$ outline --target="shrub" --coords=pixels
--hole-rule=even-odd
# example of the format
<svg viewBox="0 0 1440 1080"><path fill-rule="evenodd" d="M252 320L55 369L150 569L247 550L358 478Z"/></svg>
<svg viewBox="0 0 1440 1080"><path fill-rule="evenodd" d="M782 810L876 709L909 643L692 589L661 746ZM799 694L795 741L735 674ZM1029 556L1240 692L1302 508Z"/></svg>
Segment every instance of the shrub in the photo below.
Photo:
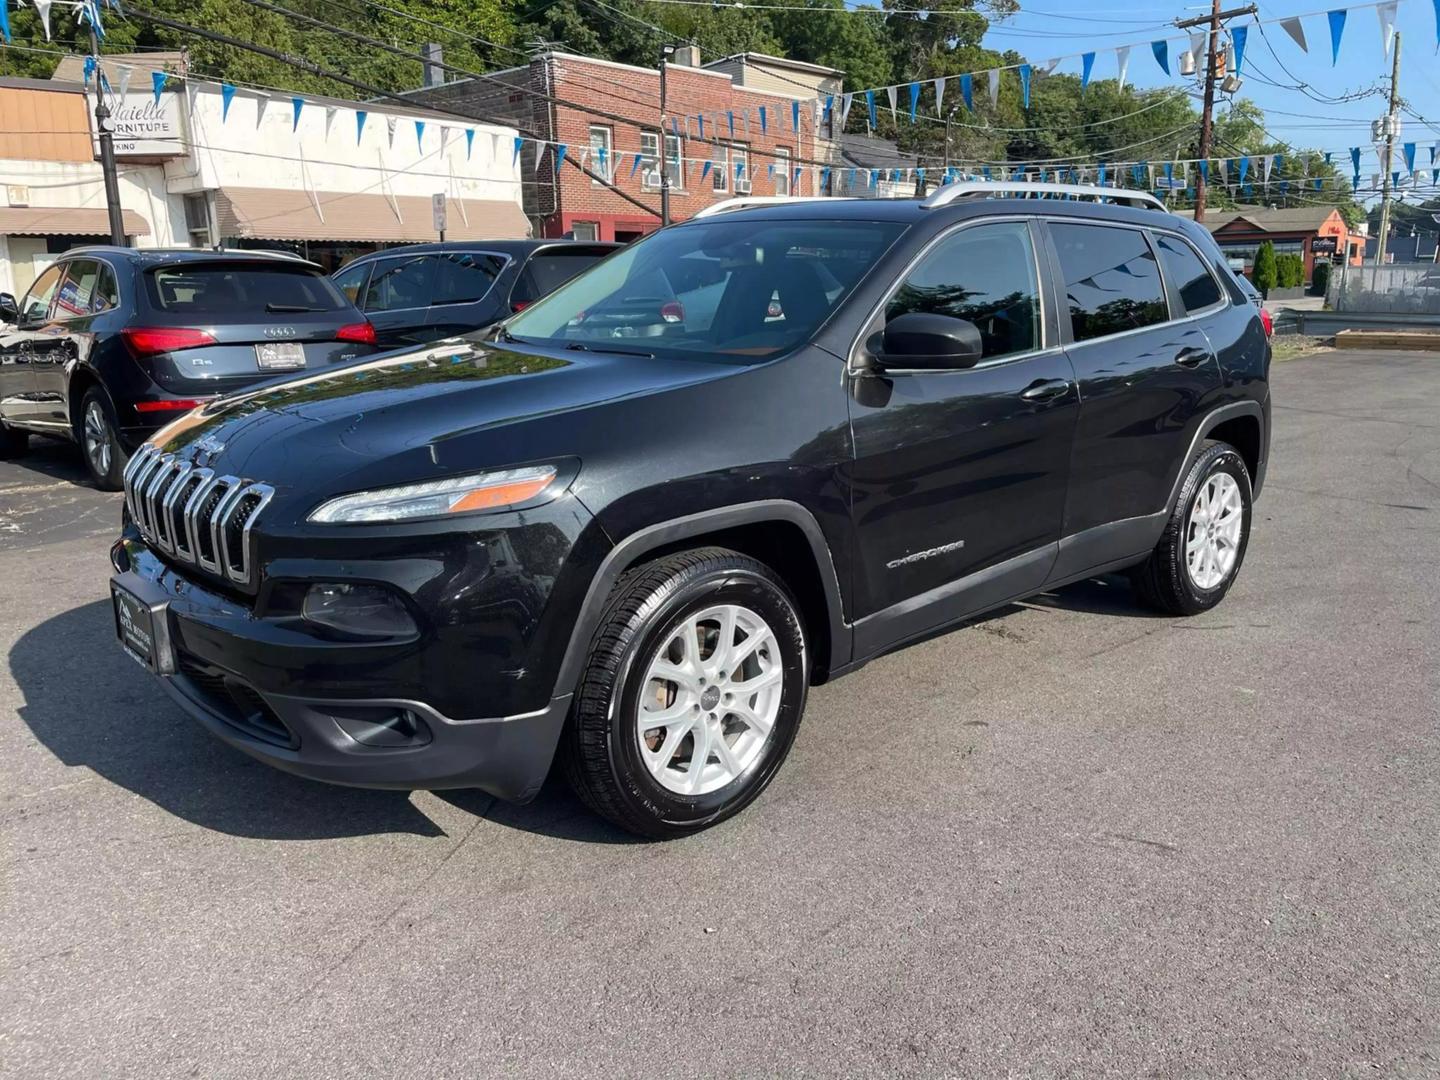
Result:
<svg viewBox="0 0 1440 1080"><path fill-rule="evenodd" d="M1264 297L1272 289L1277 288L1277 265L1273 244L1269 241L1264 241L1258 248L1252 271L1252 282Z"/></svg>
<svg viewBox="0 0 1440 1080"><path fill-rule="evenodd" d="M1304 265L1303 256L1294 253L1281 256L1277 261L1279 284L1282 288L1293 288L1301 286L1304 281Z"/></svg>
<svg viewBox="0 0 1440 1080"><path fill-rule="evenodd" d="M1311 292L1315 295L1323 295L1327 293L1329 280L1333 266L1329 262L1317 261L1314 267L1311 285Z"/></svg>

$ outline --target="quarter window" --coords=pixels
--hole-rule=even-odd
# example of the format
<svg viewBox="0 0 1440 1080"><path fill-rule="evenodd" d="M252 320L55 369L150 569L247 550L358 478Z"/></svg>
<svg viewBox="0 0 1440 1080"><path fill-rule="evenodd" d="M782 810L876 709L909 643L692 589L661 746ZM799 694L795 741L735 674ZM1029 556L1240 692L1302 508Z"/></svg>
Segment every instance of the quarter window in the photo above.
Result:
<svg viewBox="0 0 1440 1080"><path fill-rule="evenodd" d="M119 302L118 290L114 273L110 266L99 263L100 272L93 298L91 308L92 312L99 313L117 306Z"/></svg>
<svg viewBox="0 0 1440 1080"><path fill-rule="evenodd" d="M1217 304L1221 299L1220 288L1200 257L1188 243L1175 237L1156 234L1155 238L1166 275L1176 288L1187 313L1192 314Z"/></svg>
<svg viewBox="0 0 1440 1080"><path fill-rule="evenodd" d="M1143 233L1137 230L1102 226L1057 224L1050 226L1059 254L1075 342L1081 342L1165 322L1169 314L1156 259Z"/></svg>
<svg viewBox="0 0 1440 1080"><path fill-rule="evenodd" d="M1041 347L1040 296L1033 248L1028 227L1022 222L1006 222L964 228L943 240L925 256L886 305L886 320L911 312L937 313L972 322L980 332L984 359L1030 352Z"/></svg>

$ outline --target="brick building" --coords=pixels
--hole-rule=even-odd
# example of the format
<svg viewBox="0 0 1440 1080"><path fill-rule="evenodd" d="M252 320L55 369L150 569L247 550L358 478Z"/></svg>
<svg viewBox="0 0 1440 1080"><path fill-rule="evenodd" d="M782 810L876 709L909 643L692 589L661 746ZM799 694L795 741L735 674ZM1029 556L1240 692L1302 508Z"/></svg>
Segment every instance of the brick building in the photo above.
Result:
<svg viewBox="0 0 1440 1080"><path fill-rule="evenodd" d="M537 236L627 241L659 228L661 146L670 175L672 220L683 220L712 203L739 194L814 194L818 175L807 163L836 161L834 145L815 130L822 120L815 101L840 92L841 73L831 68L747 53L697 66L698 50L685 49L666 67L668 121L661 132L659 70L554 52L538 55L526 66L493 73L488 80L468 79L412 92L416 101L511 123L546 143L565 145L567 162L579 159L645 208L567 163L556 174L553 144L536 167L536 145L527 141L522 150L523 204Z"/></svg>

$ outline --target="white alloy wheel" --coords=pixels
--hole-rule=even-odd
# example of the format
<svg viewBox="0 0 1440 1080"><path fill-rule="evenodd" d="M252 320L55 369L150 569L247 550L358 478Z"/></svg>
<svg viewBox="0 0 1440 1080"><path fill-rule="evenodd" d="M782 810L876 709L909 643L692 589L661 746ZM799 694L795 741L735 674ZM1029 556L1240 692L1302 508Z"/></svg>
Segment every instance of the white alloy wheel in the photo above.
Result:
<svg viewBox="0 0 1440 1080"><path fill-rule="evenodd" d="M1227 579L1236 566L1243 530L1245 508L1239 485L1228 472L1214 472L1201 483L1193 500L1188 520L1185 551L1187 573L1194 585L1201 590L1214 590Z"/></svg>
<svg viewBox="0 0 1440 1080"><path fill-rule="evenodd" d="M636 718L636 734L642 759L654 779L669 791L689 797L717 791L746 774L763 754L779 712L784 688L784 670L778 644L770 626L759 614L741 605L720 605L687 616L664 640L649 661Z"/></svg>

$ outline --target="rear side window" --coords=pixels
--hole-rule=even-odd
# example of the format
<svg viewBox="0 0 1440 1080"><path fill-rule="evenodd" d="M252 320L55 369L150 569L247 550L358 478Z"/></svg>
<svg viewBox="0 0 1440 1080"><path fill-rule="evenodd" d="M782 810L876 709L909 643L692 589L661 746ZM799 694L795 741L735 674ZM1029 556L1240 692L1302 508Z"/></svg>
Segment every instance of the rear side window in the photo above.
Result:
<svg viewBox="0 0 1440 1080"><path fill-rule="evenodd" d="M99 264L93 260L80 259L69 262L68 271L56 297L53 319L72 319L87 316L91 313L91 307L99 274Z"/></svg>
<svg viewBox="0 0 1440 1080"><path fill-rule="evenodd" d="M1058 250L1075 342L1081 342L1162 323L1168 320L1168 309L1155 256L1142 232L1133 229L1075 224L1051 224L1051 230Z"/></svg>
<svg viewBox="0 0 1440 1080"><path fill-rule="evenodd" d="M324 275L303 268L285 265L215 265L161 267L144 275L148 297L153 308L178 315L226 315L232 321L243 321L252 316L274 313L324 312L341 310L347 305L343 297Z"/></svg>
<svg viewBox="0 0 1440 1080"><path fill-rule="evenodd" d="M511 293L511 306L518 310L555 290L606 256L608 251L583 250L577 251L554 250L538 252L528 261Z"/></svg>
<svg viewBox="0 0 1440 1080"><path fill-rule="evenodd" d="M1166 276L1176 286L1187 314L1192 314L1213 306L1221 301L1220 287L1197 253L1188 243L1175 237L1156 234L1155 239Z"/></svg>
<svg viewBox="0 0 1440 1080"><path fill-rule="evenodd" d="M503 258L488 254L464 252L449 252L426 257L434 261L432 295L427 302L434 305L468 303L480 300L489 292L505 263Z"/></svg>
<svg viewBox="0 0 1440 1080"><path fill-rule="evenodd" d="M436 262L429 257L421 255L380 260L374 264L370 280L364 294L364 308L365 312L402 310L430 306Z"/></svg>
<svg viewBox="0 0 1440 1080"><path fill-rule="evenodd" d="M969 321L980 331L984 359L1028 352L1041 348L1039 290L1035 259L1028 227L1021 221L966 227L943 240L926 255L887 304L886 320L911 312L937 313Z"/></svg>

